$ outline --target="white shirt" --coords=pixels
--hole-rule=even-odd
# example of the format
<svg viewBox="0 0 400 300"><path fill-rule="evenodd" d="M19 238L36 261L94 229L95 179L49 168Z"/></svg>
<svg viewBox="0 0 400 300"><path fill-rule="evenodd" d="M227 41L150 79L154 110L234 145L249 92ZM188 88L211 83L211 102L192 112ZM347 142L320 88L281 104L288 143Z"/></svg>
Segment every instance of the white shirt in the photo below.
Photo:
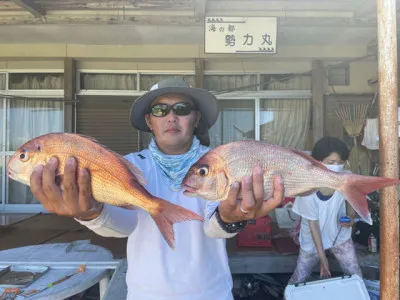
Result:
<svg viewBox="0 0 400 300"><path fill-rule="evenodd" d="M345 198L340 192L335 191L331 197L327 200L320 200L316 193L308 196L300 197L296 197L295 202L293 206L292 211L296 213L302 217L301 222L299 241L302 250L309 253L317 252L313 241L309 224L309 220L319 220L323 249L328 249L332 247L337 235L335 246L339 245L351 238L351 228L347 228L343 227L339 234L340 226L339 218L346 216Z"/></svg>
<svg viewBox="0 0 400 300"><path fill-rule="evenodd" d="M156 165L149 150L146 149L139 153L132 153L125 157L141 170L145 176L147 183L146 187L151 194L188 209L204 217L206 222L188 221L174 224L175 240L175 251L169 248L150 215L142 209L132 210L123 209L106 204L100 216L94 220L86 222L79 222L102 236L128 237L127 249L128 271L126 277L128 289L127 300L134 300L233 300L232 291L232 279L227 258L225 238L233 237L236 234L227 234L218 224L214 215L210 218L219 203L186 196L181 192L172 192L166 179L162 176L161 171ZM204 153L209 149L201 145L201 151Z"/></svg>

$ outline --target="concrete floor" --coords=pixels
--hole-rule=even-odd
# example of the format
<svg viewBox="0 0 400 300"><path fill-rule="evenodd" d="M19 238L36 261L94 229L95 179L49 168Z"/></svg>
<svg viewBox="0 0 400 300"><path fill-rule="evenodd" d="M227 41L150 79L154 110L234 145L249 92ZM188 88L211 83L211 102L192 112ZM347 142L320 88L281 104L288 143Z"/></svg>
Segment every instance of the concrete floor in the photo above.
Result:
<svg viewBox="0 0 400 300"><path fill-rule="evenodd" d="M22 215L0 214L0 220L3 220L0 224L0 251L2 250L30 245L50 243L59 243L70 242L76 240L85 240L90 239L92 244L102 246L110 250L116 259L126 257L126 246L127 238L121 238L101 237L77 222L71 218L48 214Z"/></svg>

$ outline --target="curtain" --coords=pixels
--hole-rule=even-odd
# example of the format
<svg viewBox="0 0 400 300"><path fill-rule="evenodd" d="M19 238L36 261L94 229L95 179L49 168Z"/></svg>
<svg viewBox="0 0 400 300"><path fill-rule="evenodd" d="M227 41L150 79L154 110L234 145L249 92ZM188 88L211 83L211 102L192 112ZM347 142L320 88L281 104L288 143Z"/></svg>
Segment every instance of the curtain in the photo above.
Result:
<svg viewBox="0 0 400 300"><path fill-rule="evenodd" d="M8 141L7 139L6 151L14 151L24 143L30 139L46 133L63 131L63 107L61 102L49 101L15 100L10 100L7 115L8 124L7 133ZM29 187L13 180L8 180L8 204L36 204L40 203L32 196Z"/></svg>
<svg viewBox="0 0 400 300"><path fill-rule="evenodd" d="M0 73L0 90L5 90L6 88L6 74L4 73Z"/></svg>
<svg viewBox="0 0 400 300"><path fill-rule="evenodd" d="M231 90L235 89L243 91L253 91L257 90L257 75L204 75L204 88L210 91L217 92Z"/></svg>
<svg viewBox="0 0 400 300"><path fill-rule="evenodd" d="M145 91L149 91L153 85L157 83L162 80L169 78L183 78L190 86L195 87L195 76L193 75L163 75L165 74L151 75L141 74L140 77L140 90Z"/></svg>
<svg viewBox="0 0 400 300"><path fill-rule="evenodd" d="M100 74L84 73L80 73L80 80L81 84L80 86L81 90L136 90L136 82L137 74Z"/></svg>
<svg viewBox="0 0 400 300"><path fill-rule="evenodd" d="M304 150L305 144L309 130L310 110L310 99L266 99L261 101L260 120L260 140L286 147L294 148L300 150Z"/></svg>
<svg viewBox="0 0 400 300"><path fill-rule="evenodd" d="M261 88L263 90L311 90L312 79L311 76L303 75L302 76L287 74L280 74L276 75L261 75L261 83L262 81Z"/></svg>
<svg viewBox="0 0 400 300"><path fill-rule="evenodd" d="M51 89L49 90L58 89L64 89L64 79L63 74L46 74L28 73L24 74L20 73L9 73L9 89L13 90L28 89Z"/></svg>

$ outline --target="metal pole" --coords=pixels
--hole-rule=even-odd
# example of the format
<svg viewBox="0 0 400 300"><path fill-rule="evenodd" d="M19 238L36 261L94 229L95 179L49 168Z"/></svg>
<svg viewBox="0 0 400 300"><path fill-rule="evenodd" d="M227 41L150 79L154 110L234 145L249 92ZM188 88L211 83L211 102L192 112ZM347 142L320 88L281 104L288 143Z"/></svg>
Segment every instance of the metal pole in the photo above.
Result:
<svg viewBox="0 0 400 300"><path fill-rule="evenodd" d="M380 164L381 176L393 178L399 178L398 161L398 100L397 51L396 18L396 0L377 0L377 26L378 48L379 98L379 124L380 146ZM398 185L387 187L382 189L380 196L380 282L381 300L387 300L399 299L399 221L398 198Z"/></svg>

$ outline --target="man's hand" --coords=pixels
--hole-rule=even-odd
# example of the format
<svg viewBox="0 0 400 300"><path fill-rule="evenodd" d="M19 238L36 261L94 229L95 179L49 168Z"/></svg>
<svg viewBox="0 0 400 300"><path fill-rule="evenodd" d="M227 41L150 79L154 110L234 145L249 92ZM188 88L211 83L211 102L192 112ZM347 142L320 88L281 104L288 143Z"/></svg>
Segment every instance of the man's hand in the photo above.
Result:
<svg viewBox="0 0 400 300"><path fill-rule="evenodd" d="M282 178L279 176L274 176L274 190L273 197L267 200L264 200L264 189L263 174L260 167L256 166L253 170L252 176L243 178L241 183L242 197L242 201L238 200L237 201L240 189L239 183L232 184L227 199L219 204L219 213L222 220L227 223L239 222L245 220L256 219L265 216L281 204L284 198L284 186Z"/></svg>
<svg viewBox="0 0 400 300"><path fill-rule="evenodd" d="M68 158L65 165L62 181L59 185L56 181L56 172L58 165L58 159L54 157L44 166L38 167L32 174L30 178L30 187L33 194L43 205L45 209L58 215L68 216L84 220L90 220L99 216L103 208L102 203L95 201L92 194L90 177L89 172L85 169L81 169L77 177L76 174L77 167L76 160L72 157Z"/></svg>

